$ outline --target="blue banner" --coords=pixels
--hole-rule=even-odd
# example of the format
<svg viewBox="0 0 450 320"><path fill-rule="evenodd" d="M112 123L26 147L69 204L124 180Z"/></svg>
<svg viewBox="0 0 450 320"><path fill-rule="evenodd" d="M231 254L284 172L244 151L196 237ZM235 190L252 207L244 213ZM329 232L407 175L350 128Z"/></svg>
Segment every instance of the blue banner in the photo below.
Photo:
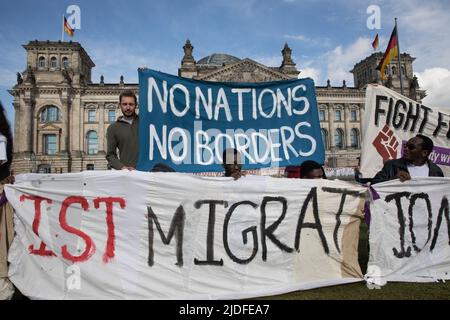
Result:
<svg viewBox="0 0 450 320"><path fill-rule="evenodd" d="M320 129L314 83L312 79L296 79L284 81L260 83L230 83L201 81L183 78L146 69L139 69L139 115L140 119L139 136L140 151L137 170L150 171L155 164L166 164L178 172L205 172L222 171L222 153L227 148L235 148L241 153L243 161L243 170L292 165L298 165L307 160L313 160L323 165L325 154Z"/></svg>

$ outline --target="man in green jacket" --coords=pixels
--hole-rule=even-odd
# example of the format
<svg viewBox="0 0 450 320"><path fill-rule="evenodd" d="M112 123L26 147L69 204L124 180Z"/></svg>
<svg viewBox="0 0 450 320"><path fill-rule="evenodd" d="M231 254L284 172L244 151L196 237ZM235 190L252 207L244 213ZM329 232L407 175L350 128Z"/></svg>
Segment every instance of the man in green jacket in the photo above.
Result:
<svg viewBox="0 0 450 320"><path fill-rule="evenodd" d="M138 136L139 118L136 113L137 103L137 96L131 91L125 91L120 94L119 101L120 107L123 115L118 118L116 122L110 125L107 130L107 153L106 157L109 167L118 170L126 169L129 170L135 170L138 158L139 146ZM117 148L119 152L119 158L117 155Z"/></svg>

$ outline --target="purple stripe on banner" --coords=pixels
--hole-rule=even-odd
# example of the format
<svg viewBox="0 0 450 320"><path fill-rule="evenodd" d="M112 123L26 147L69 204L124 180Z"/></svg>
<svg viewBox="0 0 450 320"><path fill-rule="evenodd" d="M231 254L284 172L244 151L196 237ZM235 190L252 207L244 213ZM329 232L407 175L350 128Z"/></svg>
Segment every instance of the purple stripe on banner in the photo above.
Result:
<svg viewBox="0 0 450 320"><path fill-rule="evenodd" d="M437 146L435 146L432 152L429 156L429 160L434 163L438 165L450 166L450 149L448 148L441 147ZM407 142L408 141L402 141L401 157L402 156L403 157L404 152L404 148Z"/></svg>
<svg viewBox="0 0 450 320"><path fill-rule="evenodd" d="M7 201L6 195L4 191L3 191L0 197L0 206L4 206L2 205L5 204Z"/></svg>

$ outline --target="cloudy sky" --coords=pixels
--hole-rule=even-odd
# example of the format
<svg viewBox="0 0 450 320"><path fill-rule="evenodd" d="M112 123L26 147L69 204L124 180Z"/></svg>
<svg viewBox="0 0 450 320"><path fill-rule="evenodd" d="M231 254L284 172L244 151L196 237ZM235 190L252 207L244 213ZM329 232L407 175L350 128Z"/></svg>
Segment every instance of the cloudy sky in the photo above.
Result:
<svg viewBox="0 0 450 320"><path fill-rule="evenodd" d="M105 75L105 82L118 82L120 75L124 75L125 81L137 83L137 67L144 66L176 75L183 53L182 47L188 37L194 47L194 58L198 60L214 52L223 52L242 58L250 58L271 66L279 66L281 62L281 49L286 41L292 49L294 60L304 76L311 76L318 85L325 85L327 78L337 87L345 79L348 85L353 85L353 78L349 71L353 65L372 53L371 43L377 33L380 37L380 51L384 51L394 24L394 17L398 17L401 52L407 52L417 58L413 66L421 87L427 90L428 96L423 102L431 106L450 107L450 37L447 32L450 19L450 2L446 0L421 1L417 0L339 0L193 0L189 1L111 0L68 1L64 0L9 0L1 2L0 21L0 99L6 107L10 121L14 118L11 97L6 91L16 83L16 72L23 72L26 67L25 51L21 46L31 40L61 40L61 18L70 4L77 4L81 9L81 28L72 40L80 42L96 64L93 73L93 81L98 82L101 74ZM377 5L381 10L381 29L371 31L367 26L367 8L371 5Z"/></svg>

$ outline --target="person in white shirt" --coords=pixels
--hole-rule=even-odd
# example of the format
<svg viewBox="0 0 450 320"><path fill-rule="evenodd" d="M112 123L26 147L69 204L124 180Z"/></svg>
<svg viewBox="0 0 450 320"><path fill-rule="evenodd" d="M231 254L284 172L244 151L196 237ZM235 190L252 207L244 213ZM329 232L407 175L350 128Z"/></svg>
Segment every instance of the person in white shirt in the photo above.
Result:
<svg viewBox="0 0 450 320"><path fill-rule="evenodd" d="M432 151L434 146L433 142L429 137L419 134L409 140L404 147L404 154L402 158L388 161L384 164L382 170L378 172L372 180L372 184L395 179L399 179L402 182L409 180L413 177L427 177L429 176L440 177L444 176L440 167L428 160L428 158Z"/></svg>

